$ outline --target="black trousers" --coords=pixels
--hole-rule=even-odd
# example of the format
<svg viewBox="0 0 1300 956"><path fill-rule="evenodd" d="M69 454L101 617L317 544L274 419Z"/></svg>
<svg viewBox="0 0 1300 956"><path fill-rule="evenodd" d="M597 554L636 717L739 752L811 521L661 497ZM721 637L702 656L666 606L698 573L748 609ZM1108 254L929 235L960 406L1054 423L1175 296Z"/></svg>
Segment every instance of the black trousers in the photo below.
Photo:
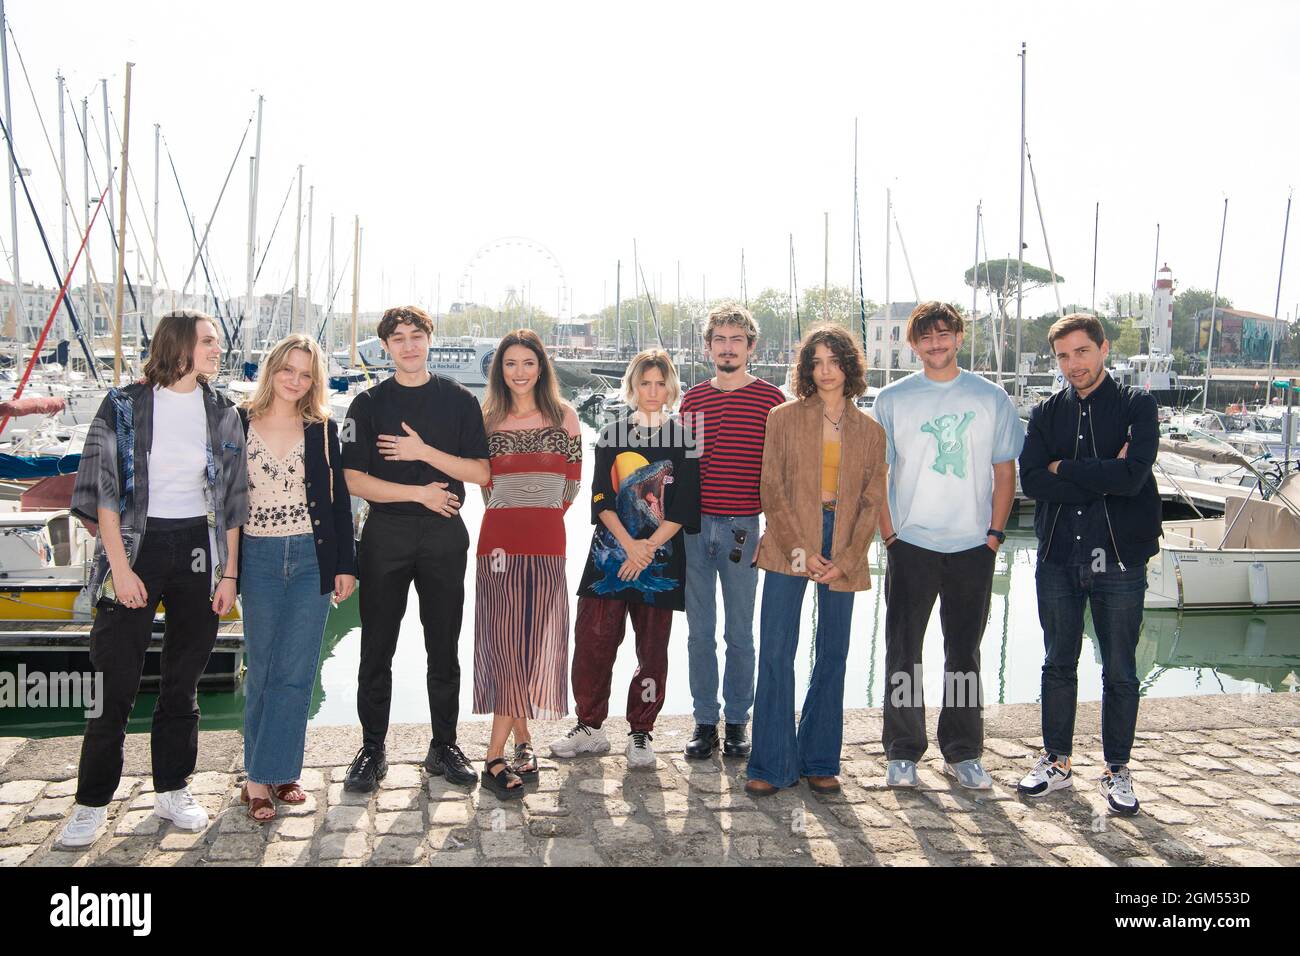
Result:
<svg viewBox="0 0 1300 956"><path fill-rule="evenodd" d="M923 640L936 598L940 601L940 618L944 642L943 704L938 725L938 746L949 763L981 757L983 747L982 694L980 683L980 646L989 612L995 553L985 545L955 553L935 552L897 540L888 549L886 581L886 681L883 712L883 743L888 759L918 761L927 749L924 699L921 686Z"/></svg>
<svg viewBox="0 0 1300 956"><path fill-rule="evenodd" d="M365 746L383 750L388 729L392 689L392 661L412 581L415 585L427 657L426 680L434 742L455 743L460 681L458 642L461 628L469 536L462 518L447 519L437 515L398 515L372 510L365 523L359 548L361 639L357 705Z"/></svg>
<svg viewBox="0 0 1300 956"><path fill-rule="evenodd" d="M76 801L84 806L107 806L119 784L123 766L125 731L137 694L152 634L155 612L161 600L165 605L165 629L161 660L161 682L152 722L151 747L153 778L156 792L179 790L196 768L200 714L196 688L216 642L218 618L211 608L211 556L206 517L182 519L148 519L143 544L133 568L148 592L145 607L131 609L105 597L98 602L89 640L92 667L103 675L102 714L88 721L83 738Z"/></svg>

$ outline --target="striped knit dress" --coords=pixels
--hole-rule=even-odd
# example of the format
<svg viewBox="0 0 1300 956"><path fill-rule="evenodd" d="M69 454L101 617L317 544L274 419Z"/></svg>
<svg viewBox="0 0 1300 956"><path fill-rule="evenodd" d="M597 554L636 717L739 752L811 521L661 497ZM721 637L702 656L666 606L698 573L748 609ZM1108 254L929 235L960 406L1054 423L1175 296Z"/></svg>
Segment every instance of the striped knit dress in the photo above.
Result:
<svg viewBox="0 0 1300 956"><path fill-rule="evenodd" d="M564 427L555 427L538 412L524 419L508 417L488 436L492 482L484 488L486 508L477 543L473 712L553 720L567 715L569 618L564 514L577 495L580 483L582 446L577 414L566 404Z"/></svg>

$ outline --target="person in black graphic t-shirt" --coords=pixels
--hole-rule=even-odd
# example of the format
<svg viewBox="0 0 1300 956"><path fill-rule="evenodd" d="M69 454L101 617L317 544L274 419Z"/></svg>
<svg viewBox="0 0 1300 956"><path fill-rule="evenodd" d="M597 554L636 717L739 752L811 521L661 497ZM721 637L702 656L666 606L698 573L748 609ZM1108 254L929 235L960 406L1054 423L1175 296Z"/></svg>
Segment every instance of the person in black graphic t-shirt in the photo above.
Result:
<svg viewBox="0 0 1300 956"><path fill-rule="evenodd" d="M490 481L489 452L481 410L476 398L457 382L428 372L426 364L433 324L427 314L417 307L387 309L377 330L397 367L394 376L358 395L350 407L343 437L345 475L351 493L367 500L371 506L358 549L362 631L358 686L358 714L363 730L363 744L348 771L345 790L371 792L386 775L385 744L390 709L393 655L411 584L414 579L427 652L427 684L433 734L425 765L431 775L444 775L451 783L472 784L478 776L456 744L459 689L458 647L469 536L459 512L467 482L482 485Z"/></svg>

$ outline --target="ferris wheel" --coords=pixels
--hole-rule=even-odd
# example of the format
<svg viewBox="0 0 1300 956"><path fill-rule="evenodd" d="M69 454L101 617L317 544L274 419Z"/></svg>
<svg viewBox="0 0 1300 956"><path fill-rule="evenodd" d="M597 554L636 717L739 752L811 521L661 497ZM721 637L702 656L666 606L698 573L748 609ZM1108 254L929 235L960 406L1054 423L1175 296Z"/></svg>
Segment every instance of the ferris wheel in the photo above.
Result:
<svg viewBox="0 0 1300 956"><path fill-rule="evenodd" d="M522 312L530 308L552 314L561 320L571 315L570 292L562 265L554 254L540 242L521 236L504 236L481 245L465 266L458 280L457 295L462 302L480 304L505 313Z"/></svg>

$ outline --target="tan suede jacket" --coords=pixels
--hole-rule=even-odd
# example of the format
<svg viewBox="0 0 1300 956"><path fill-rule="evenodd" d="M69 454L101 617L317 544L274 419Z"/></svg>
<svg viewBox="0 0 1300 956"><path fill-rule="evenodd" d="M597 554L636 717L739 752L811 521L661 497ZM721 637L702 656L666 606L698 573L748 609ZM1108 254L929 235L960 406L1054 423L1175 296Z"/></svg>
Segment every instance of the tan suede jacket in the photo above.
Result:
<svg viewBox="0 0 1300 956"><path fill-rule="evenodd" d="M796 569L794 560L821 553L822 530L821 481L823 402L816 394L809 398L790 401L771 410L767 423L760 486L760 498L767 526L760 540L756 563L761 569L792 575L807 575L806 565ZM886 493L885 433L881 426L849 401L841 425L842 448L831 555L830 559L844 574L827 586L833 591L859 591L871 588L867 551L877 531L879 511Z"/></svg>

